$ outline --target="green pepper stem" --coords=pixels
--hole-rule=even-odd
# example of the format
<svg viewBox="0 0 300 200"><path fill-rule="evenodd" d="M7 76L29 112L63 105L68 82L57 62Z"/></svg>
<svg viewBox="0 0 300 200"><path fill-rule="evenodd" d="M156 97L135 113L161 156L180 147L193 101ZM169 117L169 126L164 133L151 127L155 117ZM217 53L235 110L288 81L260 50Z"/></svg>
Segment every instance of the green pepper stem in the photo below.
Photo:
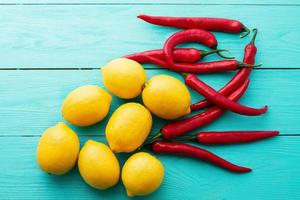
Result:
<svg viewBox="0 0 300 200"><path fill-rule="evenodd" d="M257 34L258 30L255 28L252 30L253 32L254 33L252 38L249 44L255 45L255 41Z"/></svg>
<svg viewBox="0 0 300 200"><path fill-rule="evenodd" d="M219 51L217 52L216 52L219 56L225 59L233 59L236 57L230 57L224 56L224 55L220 53L220 51ZM217 46L213 47L210 49L217 50Z"/></svg>
<svg viewBox="0 0 300 200"><path fill-rule="evenodd" d="M180 73L183 77L184 78L185 78L190 74L188 73L183 72L181 73Z"/></svg>
<svg viewBox="0 0 300 200"><path fill-rule="evenodd" d="M208 55L220 52L226 52L224 51L229 52L231 51L224 49L216 49L214 50L208 51L204 50L200 51L201 57L204 57Z"/></svg>
<svg viewBox="0 0 300 200"><path fill-rule="evenodd" d="M243 24L242 31L243 32L247 32L244 34L240 35L240 38L243 38L250 34L250 29L248 28L244 25Z"/></svg>
<svg viewBox="0 0 300 200"><path fill-rule="evenodd" d="M159 140L163 135L161 132L158 132L158 133L151 137L147 138L147 140L142 144L140 148L143 148L144 146L152 144L154 142Z"/></svg>
<svg viewBox="0 0 300 200"><path fill-rule="evenodd" d="M196 139L197 135L191 135L193 136L189 135L187 136L183 136L175 138L174 141L179 141L183 142L188 141L194 141Z"/></svg>

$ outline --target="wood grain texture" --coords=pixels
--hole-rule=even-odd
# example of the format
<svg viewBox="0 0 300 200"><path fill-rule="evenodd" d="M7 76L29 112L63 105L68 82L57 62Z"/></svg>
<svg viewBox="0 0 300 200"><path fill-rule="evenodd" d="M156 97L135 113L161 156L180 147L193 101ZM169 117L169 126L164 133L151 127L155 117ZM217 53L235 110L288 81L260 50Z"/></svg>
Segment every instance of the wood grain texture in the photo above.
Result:
<svg viewBox="0 0 300 200"><path fill-rule="evenodd" d="M299 158L300 150L299 146L300 86L300 27L297 20L300 16L300 2L296 0L245 0L213 0L204 2L197 0L141 0L137 1L131 0L0 0L0 154L0 199L26 199L30 200L41 199L50 200L67 199L110 199L114 200L127 199L124 188L121 182L115 187L106 191L96 191L83 182L76 168L65 176L58 177L49 175L39 170L35 160L36 146L42 132L62 119L59 109L64 98L72 89L85 84L95 84L103 86L99 70L75 70L79 68L99 68L111 59L133 52L162 47L164 40L178 29L165 28L151 25L136 19L136 15L143 13L158 15L197 16L201 15L233 18L241 20L249 27L260 29L256 44L258 48L257 63L263 63L263 70L254 70L248 91L240 102L247 105L258 107L268 104L270 109L266 115L258 117L250 117L240 116L229 112L217 121L201 130L241 130L276 129L291 136L282 136L255 143L239 145L212 147L204 147L234 163L254 168L252 173L241 175L233 174L203 162L186 158L163 155L158 156L165 166L165 179L161 188L152 195L135 199L202 199L206 200L219 199L242 200L263 199L300 199ZM217 37L220 42L220 48L229 48L238 59L242 59L244 45L248 42L250 38L240 39L235 35L217 33ZM89 138L105 142L104 131L109 115L104 121L92 127L82 128L71 126L80 136L82 146ZM198 76L214 87L219 88L232 77L233 73L211 75ZM148 77L163 73L182 79L178 74L160 69L152 65L146 65ZM155 118L152 133L156 133L165 121ZM110 113L125 101L114 97ZM122 166L129 155L122 154L117 156ZM191 90L193 102L203 98ZM219 59L216 55L206 59L206 61ZM14 70L27 68L36 70ZM202 48L200 45L187 45ZM141 102L140 98L132 100Z"/></svg>
<svg viewBox="0 0 300 200"><path fill-rule="evenodd" d="M40 135L45 128L54 124L62 119L60 112L60 108L64 98L70 91L79 86L87 84L95 84L103 86L99 70L67 70L65 71L2 71L0 75L1 82L0 87L1 100L0 107L0 114L2 118L0 128L0 135L10 136L11 135ZM245 130L249 129L258 130L276 129L285 134L299 134L299 129L298 118L294 116L300 116L300 104L298 100L300 94L299 90L294 89L300 87L300 70L255 70L252 75L250 85L247 92L240 102L255 107L261 107L266 104L270 106L267 114L257 117L250 117L237 115L229 112L217 121L201 130ZM216 88L219 88L233 76L232 72L227 74L200 76L199 77ZM106 122L109 117L105 120L97 125L87 128L75 128L80 135L103 135ZM178 78L182 80L181 76L175 73L164 70L147 70L148 79L152 76L159 74L167 74ZM114 97L113 100L110 113L126 101ZM165 122L156 118L155 119L152 133L156 133ZM192 103L203 98L192 90ZM140 101L139 98L134 101Z"/></svg>
<svg viewBox="0 0 300 200"><path fill-rule="evenodd" d="M237 5L170 5L166 6L156 5L67 5L37 6L0 6L1 17L0 30L0 61L0 68L24 68L28 67L57 68L92 67L100 67L113 58L139 51L157 48L161 48L164 42L176 29L166 28L151 25L135 18L139 13L146 13L155 15L188 16L215 16L239 19L252 28L257 27L260 31L256 42L260 52L257 57L257 62L262 62L264 68L299 68L300 59L299 55L300 51L300 26L295 25L295 19L300 19L300 6L259 6ZM230 49L238 59L242 59L244 45L248 42L250 38L241 39L236 35L217 33L216 35L219 40L220 48ZM215 55L206 60L218 59Z"/></svg>
<svg viewBox="0 0 300 200"><path fill-rule="evenodd" d="M300 199L300 193L299 189L300 179L298 178L299 168L295 166L300 162L299 155L300 151L299 147L300 137L279 137L251 144L217 147L210 147L208 149L231 161L241 165L252 167L254 171L252 173L239 175L228 172L211 165L204 162L187 158L164 155L157 156L163 163L165 167L165 178L161 188L152 195L136 199L162 199L166 200L177 199L251 199ZM35 160L35 152L39 137L14 137L6 138L0 137L1 162L0 169L0 199L45 199L49 200L60 199L87 199L91 200L96 199L127 199L123 185L120 183L114 188L104 191L98 191L89 187L84 183L76 169L65 176L58 177L49 175L39 170ZM85 137L81 136L81 144L90 139L104 141L104 137ZM118 155L121 165L123 165L126 155ZM31 131L39 131L36 127Z"/></svg>

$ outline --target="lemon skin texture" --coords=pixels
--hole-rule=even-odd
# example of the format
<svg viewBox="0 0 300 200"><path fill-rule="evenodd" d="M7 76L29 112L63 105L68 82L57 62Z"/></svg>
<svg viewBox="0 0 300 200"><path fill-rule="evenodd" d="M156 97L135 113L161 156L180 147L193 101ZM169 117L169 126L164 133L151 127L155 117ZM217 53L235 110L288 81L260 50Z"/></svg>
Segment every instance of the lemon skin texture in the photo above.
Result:
<svg viewBox="0 0 300 200"><path fill-rule="evenodd" d="M127 195L131 197L134 196L140 196L147 195L153 192L158 189L161 184L163 180L164 174L164 168L161 162L157 158L153 156L148 153L143 152L139 152L131 156L125 163L122 170L122 180L127 192Z"/></svg>
<svg viewBox="0 0 300 200"><path fill-rule="evenodd" d="M47 129L42 135L39 142L37 149L37 161L39 166L42 170L51 174L58 175L62 175L66 173L72 169L76 162L79 153L80 143L77 134L71 129L62 121L54 126Z"/></svg>
<svg viewBox="0 0 300 200"><path fill-rule="evenodd" d="M102 143L92 140L88 140L80 151L78 161L78 165L79 171L82 177L86 183L94 188L103 190L109 188L113 186L118 182L120 174L120 169L118 161L114 153L110 150L108 146Z"/></svg>
<svg viewBox="0 0 300 200"><path fill-rule="evenodd" d="M126 99L130 99L139 96L146 80L146 75L145 71L141 65L137 62L129 59L123 58L119 58L114 60L113 60L104 66L101 70L103 77L103 82L105 86L111 93L120 98Z"/></svg>
<svg viewBox="0 0 300 200"><path fill-rule="evenodd" d="M165 75L158 75L151 78L146 85L142 93L142 97L144 105L154 114L159 117L165 119L169 120L173 120L188 114L192 111L190 109L190 105L191 99L190 94L186 86L177 79L173 77Z"/></svg>
<svg viewBox="0 0 300 200"><path fill-rule="evenodd" d="M151 114L143 105L136 103L126 103L119 107L112 115L107 124L105 132L108 143L112 151L119 153L120 152L131 152L135 150L142 145L147 137L151 130L152 124L152 118Z"/></svg>
<svg viewBox="0 0 300 200"><path fill-rule="evenodd" d="M75 125L80 126L87 126L95 124L105 118L109 111L112 98L110 94L102 88L95 85L86 85L79 87L71 92L65 99L62 106L62 114L65 119L69 122Z"/></svg>

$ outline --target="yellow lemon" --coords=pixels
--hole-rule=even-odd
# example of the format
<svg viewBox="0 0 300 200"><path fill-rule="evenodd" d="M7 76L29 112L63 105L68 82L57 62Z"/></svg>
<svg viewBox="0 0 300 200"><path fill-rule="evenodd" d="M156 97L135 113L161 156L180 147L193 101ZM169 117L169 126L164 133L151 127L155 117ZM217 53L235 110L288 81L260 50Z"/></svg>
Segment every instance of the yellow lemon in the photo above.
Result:
<svg viewBox="0 0 300 200"><path fill-rule="evenodd" d="M41 169L49 173L57 175L61 175L66 173L73 168L76 162L77 157L79 152L80 145L78 137L76 133L71 129L62 121L54 126L47 129L42 135L37 148L37 161Z"/></svg>
<svg viewBox="0 0 300 200"><path fill-rule="evenodd" d="M143 152L139 152L131 156L125 163L122 170L122 180L127 192L127 195L131 197L136 196L146 195L151 193L155 191L161 184L163 180L164 174L164 168L161 162L155 157L147 153Z"/></svg>
<svg viewBox="0 0 300 200"><path fill-rule="evenodd" d="M80 174L87 184L97 189L106 189L113 186L118 182L120 174L120 169L118 161L116 157L113 153L109 148L109 147L102 143L91 140L88 140L80 151L78 161L78 166Z"/></svg>
<svg viewBox="0 0 300 200"><path fill-rule="evenodd" d="M191 99L190 94L187 88L177 79L173 77L165 75L158 75L151 78L144 89L142 95L143 103L150 111L156 115L161 118L170 120L175 119L190 113L190 103Z"/></svg>
<svg viewBox="0 0 300 200"><path fill-rule="evenodd" d="M142 66L137 62L129 59L123 58L120 58L113 60L107 64L102 68L103 82L106 88L112 93L120 98L129 99L139 96L142 90L144 84L146 80L146 74Z"/></svg>
<svg viewBox="0 0 300 200"><path fill-rule="evenodd" d="M109 94L103 89L95 85L86 85L77 88L70 93L66 98L63 103L62 108L62 114L65 119L69 122L75 125L80 126L87 126L92 125L102 120L108 114L112 98L110 94Z"/></svg>
<svg viewBox="0 0 300 200"><path fill-rule="evenodd" d="M105 131L107 140L111 149L115 152L131 152L137 149L144 142L148 135L151 129L152 125L152 118L151 114L143 105L136 103L126 103L121 106L114 112L109 120Z"/></svg>

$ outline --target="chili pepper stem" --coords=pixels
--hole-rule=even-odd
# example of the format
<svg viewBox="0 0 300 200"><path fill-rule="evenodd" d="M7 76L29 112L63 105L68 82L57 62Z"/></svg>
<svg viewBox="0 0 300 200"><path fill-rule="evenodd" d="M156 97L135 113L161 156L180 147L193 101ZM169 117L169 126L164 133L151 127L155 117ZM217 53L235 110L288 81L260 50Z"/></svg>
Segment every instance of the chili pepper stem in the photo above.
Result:
<svg viewBox="0 0 300 200"><path fill-rule="evenodd" d="M147 144L149 143L145 144L144 142L144 144L140 146L137 150L138 151L140 151L144 149L149 150L151 150L152 149L151 144L152 143Z"/></svg>
<svg viewBox="0 0 300 200"><path fill-rule="evenodd" d="M184 73L180 73L184 78L188 76L189 73L188 73L182 72Z"/></svg>
<svg viewBox="0 0 300 200"><path fill-rule="evenodd" d="M238 62L238 67L241 68L245 67L256 68L262 66L261 62L260 64L253 65L247 64L240 62Z"/></svg>
<svg viewBox="0 0 300 200"><path fill-rule="evenodd" d="M219 56L225 59L233 59L236 57L230 57L224 56L224 55L220 53L220 51L219 51L217 52L216 52ZM218 50L217 47L213 47L212 49L214 50Z"/></svg>
<svg viewBox="0 0 300 200"><path fill-rule="evenodd" d="M140 148L144 148L142 147L152 144L154 142L159 140L163 135L161 132L156 133L154 136L148 138L141 146Z"/></svg>
<svg viewBox="0 0 300 200"><path fill-rule="evenodd" d="M193 136L188 135L190 136L183 136L175 138L174 141L180 141L184 142L189 141L193 141L197 139L197 135L191 135Z"/></svg>
<svg viewBox="0 0 300 200"><path fill-rule="evenodd" d="M258 30L255 28L252 30L253 32L254 33L252 38L249 44L255 45L255 41L257 34Z"/></svg>
<svg viewBox="0 0 300 200"><path fill-rule="evenodd" d="M160 132L158 132L158 133L154 135L151 139L152 142L151 143L155 141L164 135Z"/></svg>
<svg viewBox="0 0 300 200"><path fill-rule="evenodd" d="M204 57L211 54L221 52L231 52L229 50L223 49L214 49L216 50L206 51L204 50L200 51L201 57Z"/></svg>
<svg viewBox="0 0 300 200"><path fill-rule="evenodd" d="M247 32L245 34L241 35L240 34L240 38L243 38L250 34L250 29L243 25L242 30L242 32Z"/></svg>

